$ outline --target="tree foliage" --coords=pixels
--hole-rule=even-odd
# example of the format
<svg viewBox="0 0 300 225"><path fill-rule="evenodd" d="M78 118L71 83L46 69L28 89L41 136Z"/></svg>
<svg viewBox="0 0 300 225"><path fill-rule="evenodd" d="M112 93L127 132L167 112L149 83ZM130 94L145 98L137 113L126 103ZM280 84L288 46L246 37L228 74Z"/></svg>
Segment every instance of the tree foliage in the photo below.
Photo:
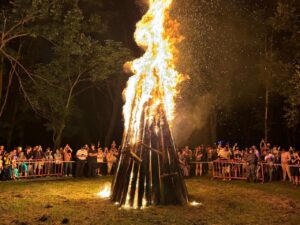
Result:
<svg viewBox="0 0 300 225"><path fill-rule="evenodd" d="M285 113L284 118L286 119L286 123L289 128L295 129L299 124L299 111L300 107L299 96L299 88L300 84L299 73L299 34L299 26L297 26L297 19L298 17L296 9L297 5L295 0L291 0L287 1L278 1L278 2L274 16L271 19L272 25L279 39L278 44L278 58L277 63L281 68L281 74L277 74L277 79L281 85L281 91L286 99ZM284 80L278 79L284 73Z"/></svg>
<svg viewBox="0 0 300 225"><path fill-rule="evenodd" d="M300 69L298 66L298 69L296 69L295 73L289 83L290 85L290 93L291 93L287 99L288 105L287 109L286 107L286 112L285 117L287 121L287 124L289 128L294 128L299 124L300 120Z"/></svg>
<svg viewBox="0 0 300 225"><path fill-rule="evenodd" d="M34 79L28 79L28 77L19 77L20 86L26 98L36 113L47 120L46 127L53 132L53 140L56 147L60 145L62 135L65 128L72 117L78 111L76 105L76 97L87 89L98 84L111 75L121 73L123 63L127 60L130 55L130 51L123 47L121 43L111 40L106 40L100 37L105 31L106 25L98 15L92 15L84 16L82 10L77 1L70 0L62 1L33 1L14 1L12 7L12 12L16 12L20 15L25 15L21 21L25 21L23 27L33 40L35 49L39 47L38 43L42 43L42 48L39 52L42 56L43 60L36 64L37 62L32 63L31 72L27 73ZM26 53L29 59L30 54ZM12 23L18 23L17 20Z"/></svg>
<svg viewBox="0 0 300 225"><path fill-rule="evenodd" d="M42 78L29 90L33 105L43 117L45 117L48 121L47 127L53 131L55 145L59 147L62 132L75 111L75 103L74 98L86 89L91 87L91 85L95 85L111 75L121 73L123 64L131 53L119 43L111 40L104 41L93 38L92 34L101 33L101 27L95 30L95 26L89 26L89 23L100 24L99 17L91 16L85 19L81 10L77 4L72 1L66 1L63 3L57 3L54 10L50 12L47 23L53 24L53 26L42 27L41 31L44 35L52 44L51 49L53 51L50 62L38 65L33 73Z"/></svg>
<svg viewBox="0 0 300 225"><path fill-rule="evenodd" d="M22 62L22 50L24 37L34 37L34 27L37 21L41 19L46 11L48 10L52 3L50 1L20 0L15 0L4 2L0 5L2 14L1 13L0 34L0 104L1 102L0 118L2 115L5 107L13 76L17 75L19 79L20 73L32 79L34 79L30 72ZM1 95L5 86L5 96ZM3 84L7 79L7 85ZM8 64L8 68L4 67ZM6 79L5 75L9 77Z"/></svg>

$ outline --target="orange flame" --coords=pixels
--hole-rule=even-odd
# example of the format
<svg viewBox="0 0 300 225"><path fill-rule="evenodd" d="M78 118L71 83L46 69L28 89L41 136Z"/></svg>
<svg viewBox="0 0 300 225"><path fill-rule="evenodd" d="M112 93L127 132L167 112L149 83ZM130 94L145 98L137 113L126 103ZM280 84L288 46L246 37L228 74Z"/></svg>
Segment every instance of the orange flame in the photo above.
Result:
<svg viewBox="0 0 300 225"><path fill-rule="evenodd" d="M141 130L140 128L142 119L147 120L151 124L155 121L161 110L165 112L168 123L171 124L175 106L174 99L178 92L176 86L183 80L183 76L176 71L174 63L175 59L174 55L176 51L174 45L178 38L173 38L178 28L177 23L169 19L168 13L173 0L149 0L149 8L147 12L140 21L136 25L135 39L138 45L144 49L145 53L142 57L127 63L134 75L129 80L126 88L123 94L126 100L123 111L125 122L125 134L130 136L130 144L135 144L138 140Z"/></svg>

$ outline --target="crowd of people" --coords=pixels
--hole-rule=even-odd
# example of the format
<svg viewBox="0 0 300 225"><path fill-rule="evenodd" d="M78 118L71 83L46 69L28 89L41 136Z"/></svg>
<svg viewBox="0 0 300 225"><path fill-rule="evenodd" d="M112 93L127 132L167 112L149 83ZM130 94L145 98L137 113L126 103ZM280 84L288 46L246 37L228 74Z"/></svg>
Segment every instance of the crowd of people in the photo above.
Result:
<svg viewBox="0 0 300 225"><path fill-rule="evenodd" d="M298 152L295 148L291 147L287 149L274 145L274 147L262 140L258 148L254 145L248 148L239 148L237 143L232 146L228 143L224 144L220 142L212 146L203 147L204 145L197 146L193 151L187 145L178 151L178 158L181 170L185 177L194 176L201 176L205 173L210 173L213 171L220 171L221 176L224 180L246 176L248 181L255 181L263 179L264 181L283 180L287 179L295 185L299 185L300 170L300 160ZM0 180L16 179L20 177L34 177L51 175L84 177L83 176L93 177L112 174L117 163L120 153L114 140L109 149L107 146L102 149L100 145L84 145L75 152L68 144L63 148L57 149L53 152L49 147L44 151L41 145L33 147L27 146L24 150L21 146L9 151L5 151L4 146L0 146Z"/></svg>
<svg viewBox="0 0 300 225"><path fill-rule="evenodd" d="M299 172L300 163L299 152L293 147L289 147L289 150L276 145L272 146L270 143L266 143L262 140L258 148L254 145L247 148L240 149L237 143L232 146L228 143L224 145L220 142L214 146L203 147L203 145L197 146L193 151L187 146L178 151L178 156L183 175L187 177L192 175L201 176L204 172L208 172L212 171L214 165L220 170L224 179L231 179L231 177L237 177L242 174L243 169L246 171L246 177L248 181L257 181L263 179L263 181L283 180L287 179L295 185L299 185L300 170Z"/></svg>
<svg viewBox="0 0 300 225"><path fill-rule="evenodd" d="M3 145L0 148L0 180L5 180L16 179L22 177L34 177L56 175L73 176L80 177L84 176L93 177L112 174L115 163L116 164L119 154L115 141L113 142L110 148L106 147L103 150L98 144L97 148L94 144L88 145L86 144L76 151L73 150L68 144L63 148L57 149L54 151L49 148L45 150L40 145L32 147L28 146L24 149L21 147L14 148L10 151L6 151Z"/></svg>

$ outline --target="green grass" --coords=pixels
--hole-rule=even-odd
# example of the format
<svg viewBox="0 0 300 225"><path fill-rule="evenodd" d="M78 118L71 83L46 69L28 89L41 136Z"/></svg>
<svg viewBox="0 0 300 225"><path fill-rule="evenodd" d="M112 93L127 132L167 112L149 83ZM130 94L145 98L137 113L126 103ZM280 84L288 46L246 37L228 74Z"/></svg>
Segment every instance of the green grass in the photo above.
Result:
<svg viewBox="0 0 300 225"><path fill-rule="evenodd" d="M261 184L246 183L245 181L231 181L211 180L207 178L194 178L186 180L191 200L195 200L202 203L202 205L185 207L177 206L151 207L140 210L133 210L119 209L108 200L101 199L95 194L107 183L111 181L111 177L105 177L94 179L39 180L8 182L0 182L0 224L60 224L64 218L69 218L69 224L163 224L182 224L186 225L201 224L300 224L300 188L296 188L290 184L278 182ZM38 220L44 215L48 219L43 222Z"/></svg>

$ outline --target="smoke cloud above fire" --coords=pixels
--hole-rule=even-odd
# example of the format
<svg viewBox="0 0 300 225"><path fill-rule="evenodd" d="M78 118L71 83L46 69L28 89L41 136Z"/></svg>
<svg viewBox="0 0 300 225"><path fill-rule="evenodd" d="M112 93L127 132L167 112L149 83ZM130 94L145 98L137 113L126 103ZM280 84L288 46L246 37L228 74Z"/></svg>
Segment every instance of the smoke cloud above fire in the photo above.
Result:
<svg viewBox="0 0 300 225"><path fill-rule="evenodd" d="M176 109L175 118L172 124L172 129L176 144L180 147L185 145L188 143L194 145L204 142L203 137L194 138L197 140L190 140L195 132L203 130L206 125L207 127L207 123L209 118L211 99L212 98L210 94L207 94L203 96L197 96L192 99L186 100L183 104L179 104Z"/></svg>

